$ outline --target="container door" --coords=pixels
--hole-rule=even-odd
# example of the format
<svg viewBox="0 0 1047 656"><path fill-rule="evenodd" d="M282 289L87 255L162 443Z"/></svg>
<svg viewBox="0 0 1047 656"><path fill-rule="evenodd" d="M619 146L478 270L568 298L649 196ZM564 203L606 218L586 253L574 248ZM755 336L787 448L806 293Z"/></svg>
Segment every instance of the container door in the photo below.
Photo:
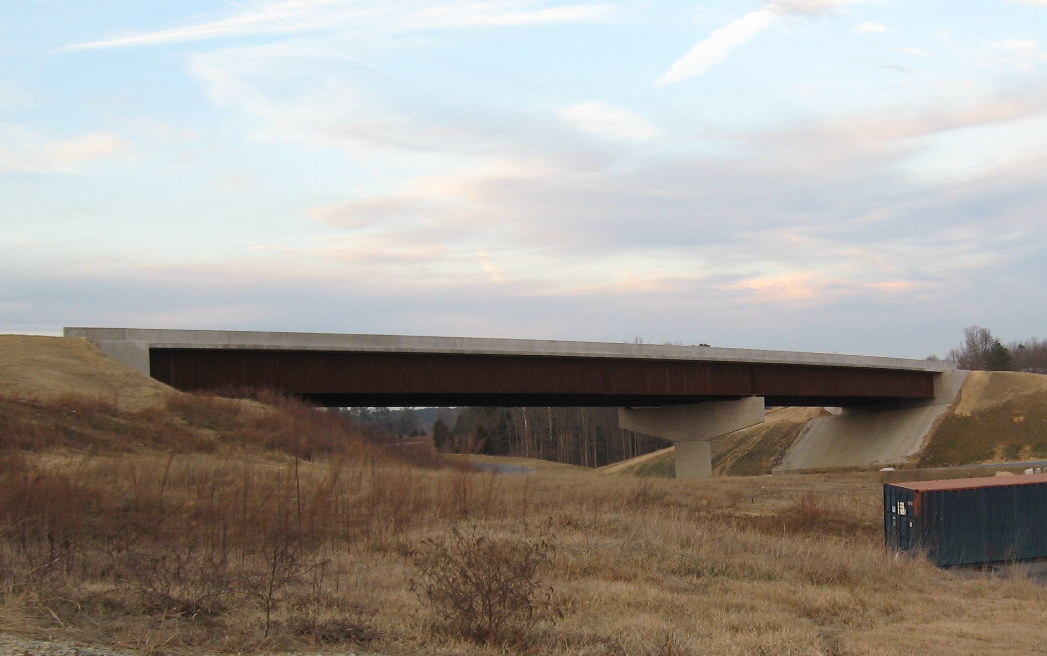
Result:
<svg viewBox="0 0 1047 656"><path fill-rule="evenodd" d="M913 501L914 491L890 485L884 485L884 513L885 541L887 546L902 551L912 551L916 545L914 525Z"/></svg>

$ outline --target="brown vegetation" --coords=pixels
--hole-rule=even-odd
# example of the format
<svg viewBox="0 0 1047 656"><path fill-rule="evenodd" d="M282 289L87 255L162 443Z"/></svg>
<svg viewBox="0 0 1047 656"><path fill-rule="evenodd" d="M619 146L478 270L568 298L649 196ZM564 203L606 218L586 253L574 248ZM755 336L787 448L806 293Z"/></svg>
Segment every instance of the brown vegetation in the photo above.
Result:
<svg viewBox="0 0 1047 656"><path fill-rule="evenodd" d="M491 653L491 649L558 654L903 654L914 649L903 634L950 633L953 654L979 653L987 640L1021 649L1047 637L1044 590L1020 581L957 578L919 562L883 552L877 475L735 478L690 482L609 477L565 466L522 477L471 472L460 467L417 466L357 440L318 411L292 404L268 414L264 432L233 402L201 397L198 405L181 398L168 412L179 429L213 437L200 449L175 449L153 422L157 443L123 439L128 431L55 441L50 448L4 448L0 480L0 630L102 641L147 652L252 651L333 643L401 653ZM483 573L523 593L504 607L506 624L471 625L455 609L474 600L468 593L415 595L421 574L444 571ZM91 413L82 401L76 412L99 432L122 418L104 404ZM58 407L6 401L5 417L16 407L54 417ZM457 570L440 570L439 559L460 563ZM229 446L223 431L237 431L240 439ZM1030 622L1020 633L1000 628Z"/></svg>
<svg viewBox="0 0 1047 656"><path fill-rule="evenodd" d="M880 480L877 473L760 477L683 481L606 476L565 465L538 466L533 475L497 475L448 464L429 453L379 447L356 437L339 418L289 401L270 399L275 406L179 395L147 408L54 395L0 399L0 631L110 644L149 653L247 652L346 647L400 654L460 654L821 655L938 653L946 643L950 654L1036 653L1047 640L1047 591L1022 580L956 576L919 560L892 557L882 547ZM455 608L469 606L475 598L452 584L442 592L424 574L440 572L439 562L455 563L462 581L475 574L488 575L492 599L509 589L502 618L479 628L462 621Z"/></svg>
<svg viewBox="0 0 1047 656"><path fill-rule="evenodd" d="M142 375L130 367L106 356L95 346L81 339L18 335L0 335L0 396L12 398L31 398L45 401L72 395L103 400L107 404L131 410L138 410L162 404L171 390L163 384Z"/></svg>

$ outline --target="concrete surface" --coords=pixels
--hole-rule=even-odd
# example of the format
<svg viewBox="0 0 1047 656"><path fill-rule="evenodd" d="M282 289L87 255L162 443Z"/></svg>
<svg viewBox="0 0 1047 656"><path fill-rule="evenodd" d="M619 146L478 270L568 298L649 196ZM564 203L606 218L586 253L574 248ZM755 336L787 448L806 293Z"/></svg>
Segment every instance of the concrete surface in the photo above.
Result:
<svg viewBox="0 0 1047 656"><path fill-rule="evenodd" d="M65 336L86 338L114 357L148 374L148 347L186 348L336 350L367 352L447 353L658 359L775 364L790 364L926 371L944 371L956 367L949 362L855 355L689 346L484 338L274 332L67 327L64 331Z"/></svg>
<svg viewBox="0 0 1047 656"><path fill-rule="evenodd" d="M711 442L703 440L675 442L675 455L674 460L676 479L703 479L712 477L712 465Z"/></svg>
<svg viewBox="0 0 1047 656"><path fill-rule="evenodd" d="M936 397L933 401L895 406L844 409L832 416L813 419L806 425L774 471L783 471L877 465L892 465L903 464L919 453L937 423L949 410L960 390L968 372L956 369L942 373L936 380Z"/></svg>
<svg viewBox="0 0 1047 656"><path fill-rule="evenodd" d="M674 441L707 441L728 433L764 422L764 401L762 397L749 397L737 400L709 402L683 406L669 406L649 408L619 408L619 424L621 428Z"/></svg>
<svg viewBox="0 0 1047 656"><path fill-rule="evenodd" d="M676 478L707 478L712 476L711 451L710 441L720 436L764 422L765 414L764 399L760 397L749 397L737 400L710 402L694 405L651 408L619 408L619 424L621 428L674 441Z"/></svg>

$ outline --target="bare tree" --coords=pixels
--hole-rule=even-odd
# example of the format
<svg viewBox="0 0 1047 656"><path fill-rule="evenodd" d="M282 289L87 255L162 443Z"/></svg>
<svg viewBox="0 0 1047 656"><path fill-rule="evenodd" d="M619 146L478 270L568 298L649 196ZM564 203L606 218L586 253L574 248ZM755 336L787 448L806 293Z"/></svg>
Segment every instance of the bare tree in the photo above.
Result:
<svg viewBox="0 0 1047 656"><path fill-rule="evenodd" d="M970 326L964 329L964 341L959 347L949 350L948 359L956 362L960 368L971 370L987 370L989 355L996 340L988 329L977 326Z"/></svg>
<svg viewBox="0 0 1047 656"><path fill-rule="evenodd" d="M1009 350L1012 356L1012 368L1017 371L1047 374L1047 340L1033 338L1028 340L1009 344Z"/></svg>

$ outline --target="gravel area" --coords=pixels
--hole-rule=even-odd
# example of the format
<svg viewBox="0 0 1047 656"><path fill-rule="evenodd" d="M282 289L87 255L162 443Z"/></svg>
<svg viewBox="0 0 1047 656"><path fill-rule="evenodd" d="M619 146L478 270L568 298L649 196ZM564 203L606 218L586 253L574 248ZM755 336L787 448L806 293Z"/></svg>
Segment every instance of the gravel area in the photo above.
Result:
<svg viewBox="0 0 1047 656"><path fill-rule="evenodd" d="M6 634L0 634L0 656L137 656L134 652L60 642L49 642L18 637Z"/></svg>
<svg viewBox="0 0 1047 656"><path fill-rule="evenodd" d="M85 645L67 642L56 642L35 640L6 634L0 634L0 656L142 656L142 652L114 649L92 645ZM384 656L378 653L339 650L338 651L281 653L272 653L264 656Z"/></svg>

